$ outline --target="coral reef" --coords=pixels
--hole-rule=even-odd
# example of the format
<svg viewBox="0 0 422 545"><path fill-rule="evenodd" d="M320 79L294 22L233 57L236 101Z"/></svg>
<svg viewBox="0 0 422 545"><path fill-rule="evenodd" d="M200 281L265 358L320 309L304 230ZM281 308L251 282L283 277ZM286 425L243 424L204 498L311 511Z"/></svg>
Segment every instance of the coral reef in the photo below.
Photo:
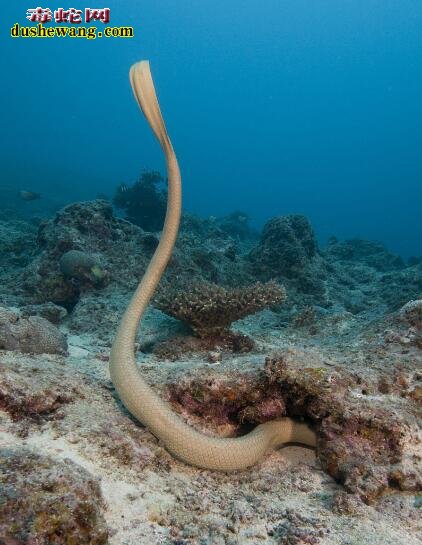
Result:
<svg viewBox="0 0 422 545"><path fill-rule="evenodd" d="M52 302L71 309L77 302L82 294L104 287L109 281L117 280L123 267L122 262L127 260L134 244L139 241L141 233L138 227L113 217L111 204L105 201L94 201L86 203L77 203L66 207L57 213L54 219L43 223L39 226L38 243L40 252L23 273L23 283L32 303Z"/></svg>
<svg viewBox="0 0 422 545"><path fill-rule="evenodd" d="M326 249L326 253L338 261L345 262L359 262L381 272L385 272L403 269L405 265L402 258L389 252L381 243L359 239L351 239L344 241L339 241L332 236Z"/></svg>
<svg viewBox="0 0 422 545"><path fill-rule="evenodd" d="M346 534L351 545L360 545L363 535L373 545L417 545L421 531L419 493L411 489L420 460L415 425L422 398L416 399L422 378L415 348L397 349L391 344L383 344L380 335L388 322L386 318L376 326L346 313L333 333L334 316L317 313L318 343L323 345L323 352L313 349L306 329L296 327L276 329L277 315L265 313L265 336L259 337L266 354L274 342L307 345L303 350L289 348L262 371L263 355L251 354L224 358L218 367L207 365L202 357L168 365L157 362L155 355L143 354L141 364L149 384L163 396L164 392L179 413L199 429L224 436L242 434L257 424L294 411L301 418L309 403L309 419L322 430L324 418L312 416L318 399L327 413L339 414L337 409L342 406L344 420L337 420L330 444L321 431L322 451L334 460L333 471L344 464L345 472L335 483L312 452L292 446L269 454L262 462L250 470L229 475L190 469L171 457L145 428L135 425L132 418L118 405L107 374L104 344L82 344L83 336L74 338L66 363L58 356L32 356L6 352L1 355L0 390L8 394L0 403L0 445L23 444L59 459L66 456L89 468L90 473L100 480L107 506L104 515L110 528L110 545L152 543L195 545L208 542L238 545L320 542L342 543ZM356 454L363 471L362 483L378 469L388 472L391 478L384 495L353 480L353 458ZM388 461L388 450L383 461L373 445L388 435L388 426L380 427L380 418L389 421L392 411L394 418L391 437L395 446L399 434L398 462ZM141 328L141 340L174 321L151 308ZM375 423L363 428L361 435L348 415L355 417L360 409L364 422L375 414ZM254 315L249 323L262 331L261 315ZM346 453L339 440L344 421L343 441L348 447ZM402 463L408 468L404 474L394 472ZM94 310L95 317L104 314L104 307ZM330 345L338 351L328 355ZM350 482L344 484L350 470Z"/></svg>
<svg viewBox="0 0 422 545"><path fill-rule="evenodd" d="M180 320L187 324L198 337L208 337L221 335L233 322L270 306L280 304L285 298L285 293L283 288L275 282L259 283L244 288L228 289L214 284L203 282L197 282L185 289L179 289L170 288L161 292L154 302L155 306L167 314Z"/></svg>
<svg viewBox="0 0 422 545"><path fill-rule="evenodd" d="M321 367L298 368L291 364L298 355L289 351L284 356L266 359L265 373L254 377L246 374L236 376L236 380L229 376L214 378L210 370L193 379L186 379L169 385L168 397L179 409L195 416L207 416L208 420L220 424L229 424L240 430L243 424L261 423L283 415L309 419L318 431L318 456L325 470L345 487L348 492L357 496L367 503L373 503L382 493L391 489L422 491L422 470L416 448L413 454L408 445L410 441L417 445L421 442L410 412L399 417L397 412L362 396L355 395L356 390L362 391L375 390L377 385L364 384L350 373Z"/></svg>
<svg viewBox="0 0 422 545"><path fill-rule="evenodd" d="M343 300L347 309L354 313L361 312L370 308L378 308L382 311L394 311L398 309L411 299L415 299L419 297L422 291L422 267L420 263L409 263L407 267L401 258L391 253L379 243L375 243L358 239L340 242L334 239L328 245L322 253L330 272L330 278L333 288L331 296L333 300ZM333 292L336 288L337 295Z"/></svg>
<svg viewBox="0 0 422 545"><path fill-rule="evenodd" d="M206 373L199 373L194 378L185 377L176 383L169 385L167 392L167 398L181 411L185 411L189 414L199 416L214 425L232 425L239 428L245 424L260 424L286 415L286 410L282 395L275 385L270 385L265 382L258 383L253 377L245 375L240 377L236 375L221 377L210 376Z"/></svg>
<svg viewBox="0 0 422 545"><path fill-rule="evenodd" d="M271 219L264 227L259 244L249 252L247 267L251 273L261 280L276 279L284 284L289 296L287 306L299 305L303 307L316 305L327 308L340 304L346 311L356 314L375 308L382 310L396 310L410 299L418 298L422 291L422 267L420 263L410 263L407 267L401 258L389 252L381 244L357 239L342 241L332 238L324 250L319 249L311 226L305 216L291 215Z"/></svg>
<svg viewBox="0 0 422 545"><path fill-rule="evenodd" d="M27 305L20 308L20 312L23 317L40 316L46 319L52 323L57 324L64 320L68 314L67 310L65 308L50 302L36 305Z"/></svg>
<svg viewBox="0 0 422 545"><path fill-rule="evenodd" d="M21 267L27 265L35 253L36 229L33 225L23 221L0 221L0 269L7 268Z"/></svg>
<svg viewBox="0 0 422 545"><path fill-rule="evenodd" d="M7 412L14 421L20 421L24 419L29 419L34 422L40 422L47 420L63 418L62 407L74 400L76 395L80 392L80 387L76 386L60 369L51 376L51 365L45 362L42 366L33 361L30 366L24 362L19 365L7 363L2 361L0 365L0 409Z"/></svg>
<svg viewBox="0 0 422 545"><path fill-rule="evenodd" d="M54 360L45 361L42 357L35 358L23 355L18 361L9 353L7 358L3 358L0 367L0 422L9 422L9 429L19 437L29 441L42 430L50 429L54 435L66 436L71 442L82 444L89 458L96 456L111 461L117 465L122 464L130 467L138 473L147 467L156 467L167 463L166 457L145 429L133 427L132 421L116 406L107 381L97 382L80 373L71 365L65 366ZM98 360L103 369L104 365L98 353Z"/></svg>
<svg viewBox="0 0 422 545"><path fill-rule="evenodd" d="M107 272L102 267L100 262L93 256L87 253L76 250L70 250L61 256L59 263L60 270L65 277L75 279L81 282L88 282L94 285L104 285L107 277Z"/></svg>
<svg viewBox="0 0 422 545"><path fill-rule="evenodd" d="M422 299L414 300L407 303L400 309L399 314L402 319L417 330L422 332Z"/></svg>
<svg viewBox="0 0 422 545"><path fill-rule="evenodd" d="M422 264L420 263L401 270L388 272L380 276L376 284L375 289L378 295L379 300L383 301L389 310L396 310L412 299L420 299L422 292Z"/></svg>
<svg viewBox="0 0 422 545"><path fill-rule="evenodd" d="M97 293L109 284L125 291L132 289L145 270L149 260L158 243L158 235L144 231L139 227L114 216L110 203L98 200L69 205L58 212L54 219L40 223L35 256L16 278L25 291L25 296L20 298L23 304L52 302L70 310L93 293ZM194 217L187 216L184 220L185 226L180 235L177 248L163 280L163 284L173 284L175 278L186 281L194 277L227 285L242 285L253 279L245 273L241 259L232 254L234 240L216 226L211 233L207 228L212 222L197 219L193 232L188 231L188 225L195 225ZM90 270L92 264L100 269Z"/></svg>
<svg viewBox="0 0 422 545"><path fill-rule="evenodd" d="M260 243L250 253L249 257L253 273L261 280L278 279L306 294L312 295L322 299L325 291L324 282L326 275L324 263L319 253L317 242L312 228L306 217L301 215L289 215L273 218L267 222L262 231Z"/></svg>
<svg viewBox="0 0 422 545"><path fill-rule="evenodd" d="M43 354L41 353L60 354L65 354L67 349L67 343L66 338L51 322L40 316L30 316L27 318L22 317L17 313L4 307L0 307L0 349L9 350L16 350L26 353Z"/></svg>
<svg viewBox="0 0 422 545"><path fill-rule="evenodd" d="M106 368L114 332L132 291L156 247L161 236L114 216L110 203L100 200L69 205L47 220L40 200L38 217L22 216L5 207L0 224L0 338L10 350L0 352L0 445L14 461L19 453L34 464L27 482L7 488L0 482L0 543L24 543L32 537L38 543L94 543L104 530L101 510L111 527L110 545L224 543L228 545L342 543L346 534L351 545L360 545L363 536L373 545L416 545L420 540L421 449L420 426L422 396L421 329L422 261L416 257L405 263L378 243L361 240L330 240L327 247L319 249L307 220L275 218L265 240L257 240L242 213L204 219L184 213L176 249L160 288L167 298L178 285L182 296L191 283L218 286L217 290L248 289L259 277L262 282L274 278L286 287L287 301L234 324L242 334L223 328L223 336L195 337L182 323L150 306L136 338L136 356L149 384L198 430L222 436L243 435L256 425L287 415L311 423L319 436L317 454L294 446L271 453L250 470L229 475L190 469L171 457L145 428L138 426L117 402ZM32 475L39 470L43 482L50 483L45 464L68 479L59 460L66 456L85 467L100 481L107 506L90 490L100 521L98 533L92 524L91 537L69 524L64 506L74 506L70 489L50 492L54 506L36 529L58 528L55 535L31 534L33 526L25 498L36 508L49 493L40 486L35 496ZM68 355L63 359L64 346L59 344L59 354L33 355L44 348L35 342L40 327L36 315L68 331ZM80 252L109 275L103 285L89 278L89 267L68 275L62 263L67 253ZM0 479L21 480L21 466L12 462L8 469L1 459ZM66 465L88 482L91 477L71 461ZM9 495L16 492L19 509ZM12 512L17 525L11 528ZM273 354L261 369L267 354Z"/></svg>
<svg viewBox="0 0 422 545"><path fill-rule="evenodd" d="M252 338L244 334L228 330L224 330L219 333L210 333L200 337L185 334L183 335L178 334L155 344L152 351L159 359L172 361L176 361L189 354L203 354L207 361L211 363L217 363L222 360L223 354L230 353L244 353L252 351L256 346Z"/></svg>
<svg viewBox="0 0 422 545"><path fill-rule="evenodd" d="M272 384L275 379L282 392L288 414L306 416L315 422L320 431L318 450L319 457L327 472L342 483L350 493L358 494L365 502L371 502L384 491L396 487L402 490L422 490L422 474L417 455L408 456L406 452L406 441L414 435L417 442L417 433L410 416L399 417L392 410L351 394L353 390L359 387L361 391L367 391L371 387L360 384L354 377L343 372L329 372L323 369L295 370L291 369L283 358L266 360L266 370Z"/></svg>
<svg viewBox="0 0 422 545"><path fill-rule="evenodd" d="M203 219L184 213L175 251L163 279L163 286L202 280L226 287L236 287L251 284L258 278L263 282L273 278L284 284L289 296L282 312L296 315L300 309L317 305L326 308L341 306L347 311L356 314L376 308L382 311L397 310L409 300L419 298L422 292L422 265L419 261L410 263L406 266L378 243L357 240L340 242L332 239L326 249L319 250L311 227L303 216L287 216L270 220L264 229L260 243L256 244L254 233L238 232L236 214L219 219L213 218ZM0 303L6 306L20 306L37 303L53 302L71 311L77 305L86 305L91 294L101 298L100 292L107 285L124 292L133 288L144 271L151 256L158 244L159 236L114 216L110 202L99 200L72 204L59 211L54 218L40 223L37 238L34 225L18 222L3 225L5 248L2 258L5 265L0 271L3 288ZM99 266L101 281L86 268L87 274L65 275L61 269L60 262L68 252L82 252L90 264L93 259ZM18 259L11 247L21 248Z"/></svg>
<svg viewBox="0 0 422 545"><path fill-rule="evenodd" d="M163 188L164 180L160 173L155 171L147 171L142 173L138 181L130 187L122 183L117 189L112 202L119 208L123 209L126 213L126 218L131 222L139 226L148 231L157 231L162 229L166 208L166 192Z"/></svg>
<svg viewBox="0 0 422 545"><path fill-rule="evenodd" d="M389 343L398 343L407 346L414 345L422 349L422 299L407 302L397 313L392 316L391 324L388 330L385 331L384 336L385 341Z"/></svg>
<svg viewBox="0 0 422 545"><path fill-rule="evenodd" d="M0 542L5 544L40 545L68 545L72 544L89 545L104 545L108 543L108 531L100 510L103 501L98 483L86 470L69 460L62 462L24 450L0 449Z"/></svg>
<svg viewBox="0 0 422 545"><path fill-rule="evenodd" d="M4 217L9 217L8 221L0 221L0 283L2 287L0 291L0 305L15 305L21 296L23 290L21 284L18 280L22 272L35 257L37 250L36 238L37 236L37 231L35 226L24 221L20 221L10 220L14 215L6 213Z"/></svg>
<svg viewBox="0 0 422 545"><path fill-rule="evenodd" d="M267 277L282 276L290 278L303 274L303 270L317 254L318 250L316 239L312 227L305 216L297 215L288 215L274 218L268 221L263 229L259 246L252 252L250 257L261 274Z"/></svg>
<svg viewBox="0 0 422 545"><path fill-rule="evenodd" d="M256 234L250 226L250 220L249 215L241 211L237 210L225 216L216 219L215 222L222 231L239 240L245 240L255 238Z"/></svg>

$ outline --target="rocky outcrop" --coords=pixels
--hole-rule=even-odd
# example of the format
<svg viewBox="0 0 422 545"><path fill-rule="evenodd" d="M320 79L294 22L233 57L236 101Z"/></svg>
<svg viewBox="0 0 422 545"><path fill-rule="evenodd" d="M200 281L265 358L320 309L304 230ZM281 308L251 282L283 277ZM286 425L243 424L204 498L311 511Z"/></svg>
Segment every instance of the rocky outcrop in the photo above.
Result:
<svg viewBox="0 0 422 545"><path fill-rule="evenodd" d="M319 299L324 298L325 289L324 282L326 275L325 265L319 253L317 242L312 228L306 217L301 215L287 215L273 218L266 223L262 231L260 243L249 254L252 272L261 280L276 279L286 283L286 287L290 286L302 293L310 295Z"/></svg>
<svg viewBox="0 0 422 545"><path fill-rule="evenodd" d="M108 532L101 511L103 501L98 481L85 470L70 460L58 461L27 450L0 449L0 543L14 545L29 545L33 544L44 545L67 545L71 544L86 545L106 545L108 541Z"/></svg>
<svg viewBox="0 0 422 545"><path fill-rule="evenodd" d="M0 306L0 349L7 350L13 350L28 353L41 354L45 353L54 354L65 354L67 349L67 344L66 337L51 322L40 316L21 317L19 313Z"/></svg>

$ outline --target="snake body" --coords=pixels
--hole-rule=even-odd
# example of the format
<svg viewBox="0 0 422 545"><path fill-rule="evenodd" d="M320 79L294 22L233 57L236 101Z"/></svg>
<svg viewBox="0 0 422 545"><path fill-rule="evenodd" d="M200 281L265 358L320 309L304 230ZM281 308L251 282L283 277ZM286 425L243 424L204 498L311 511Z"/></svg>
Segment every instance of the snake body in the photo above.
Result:
<svg viewBox="0 0 422 545"><path fill-rule="evenodd" d="M130 72L130 80L135 97L161 146L166 160L168 179L168 197L166 214L161 239L146 271L121 320L112 349L110 357L110 375L117 392L127 409L155 435L172 455L188 464L207 469L230 471L246 468L256 463L269 448L276 448L287 442L296 442L315 447L315 434L306 424L296 422L289 418L282 418L259 425L252 431L244 436L233 438L225 438L209 436L196 430L184 422L180 416L175 413L169 404L161 399L145 381L137 369L134 352L135 336L141 319L171 256L178 232L181 212L181 178L178 163L162 117L148 61L141 61L132 66Z"/></svg>

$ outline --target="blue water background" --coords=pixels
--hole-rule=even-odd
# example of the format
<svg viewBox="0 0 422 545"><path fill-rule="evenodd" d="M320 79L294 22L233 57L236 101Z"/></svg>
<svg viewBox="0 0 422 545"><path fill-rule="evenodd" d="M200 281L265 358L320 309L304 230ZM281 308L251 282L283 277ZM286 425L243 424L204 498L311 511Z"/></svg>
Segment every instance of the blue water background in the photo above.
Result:
<svg viewBox="0 0 422 545"><path fill-rule="evenodd" d="M422 2L411 0L327 0L323 1L243 0L150 0L146 1L110 0L105 5L78 2L73 4L12 2L3 7L2 19L0 104L3 126L0 150L1 186L42 192L44 197L62 203L95 197L99 191L111 196L118 182L132 183L143 168L164 170L162 155L131 94L127 75L130 64L141 59L150 59L166 122L181 164L184 184L184 206L188 211L218 217L239 208L250 214L256 227L275 214L302 213L309 217L322 243L332 234L340 238L358 237L379 240L403 256L422 255ZM9 39L10 27L16 22L26 26L25 11L38 5L53 8L111 7L111 26L132 25L136 30L134 39Z"/></svg>

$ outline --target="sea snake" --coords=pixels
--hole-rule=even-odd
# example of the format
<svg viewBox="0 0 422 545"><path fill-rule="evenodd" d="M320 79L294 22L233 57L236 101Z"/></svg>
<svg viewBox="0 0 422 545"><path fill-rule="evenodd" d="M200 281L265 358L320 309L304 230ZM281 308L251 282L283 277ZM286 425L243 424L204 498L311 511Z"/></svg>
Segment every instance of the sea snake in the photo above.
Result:
<svg viewBox="0 0 422 545"><path fill-rule="evenodd" d="M239 470L254 465L269 448L276 448L287 442L295 442L315 447L316 441L315 434L306 424L297 422L289 418L282 418L259 425L249 433L243 436L234 438L224 438L207 435L196 430L184 422L168 403L162 400L144 380L137 368L134 352L135 337L139 323L171 256L178 232L181 213L181 176L177 160L162 117L148 61L142 61L133 65L130 70L130 81L136 99L159 142L165 155L168 178L168 197L166 214L161 239L145 273L134 294L120 322L110 356L110 375L116 390L127 409L158 438L172 455L185 463L201 468L225 471Z"/></svg>

